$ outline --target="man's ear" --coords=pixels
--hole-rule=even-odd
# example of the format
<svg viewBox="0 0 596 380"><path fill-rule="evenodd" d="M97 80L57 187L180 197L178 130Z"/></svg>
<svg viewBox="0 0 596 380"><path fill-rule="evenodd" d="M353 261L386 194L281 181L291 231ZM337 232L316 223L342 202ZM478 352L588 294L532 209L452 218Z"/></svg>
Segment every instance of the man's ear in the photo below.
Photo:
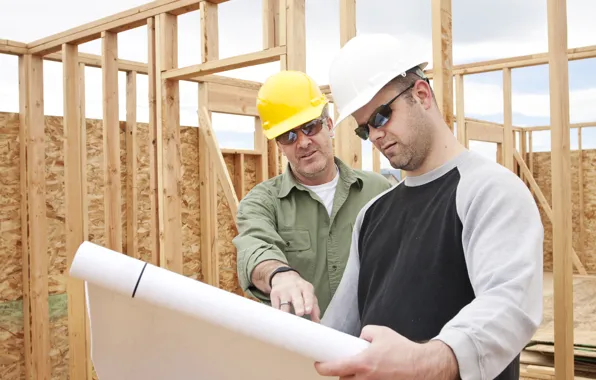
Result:
<svg viewBox="0 0 596 380"><path fill-rule="evenodd" d="M329 129L330 133L330 137L334 137L334 124L330 117L329 119L328 117L327 121L327 125Z"/></svg>

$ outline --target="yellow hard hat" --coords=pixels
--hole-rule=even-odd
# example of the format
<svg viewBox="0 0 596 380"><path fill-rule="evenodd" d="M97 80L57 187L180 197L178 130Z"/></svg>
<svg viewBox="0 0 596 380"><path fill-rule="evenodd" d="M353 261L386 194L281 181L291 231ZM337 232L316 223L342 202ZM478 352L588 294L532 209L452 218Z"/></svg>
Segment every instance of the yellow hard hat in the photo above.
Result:
<svg viewBox="0 0 596 380"><path fill-rule="evenodd" d="M257 106L265 136L270 140L284 133L320 116L324 107L329 101L312 78L302 72L289 70L284 70L269 77L262 85L257 96Z"/></svg>

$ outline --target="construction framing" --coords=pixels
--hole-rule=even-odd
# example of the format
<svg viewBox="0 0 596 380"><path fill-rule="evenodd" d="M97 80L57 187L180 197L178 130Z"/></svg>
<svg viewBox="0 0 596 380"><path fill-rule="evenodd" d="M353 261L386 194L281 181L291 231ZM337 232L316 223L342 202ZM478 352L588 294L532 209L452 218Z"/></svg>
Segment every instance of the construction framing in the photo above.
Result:
<svg viewBox="0 0 596 380"><path fill-rule="evenodd" d="M85 66L102 69L103 111L104 207L106 247L122 252L125 242L128 254L138 258L137 198L134 191L126 191L126 242L123 238L121 207L122 197L118 106L123 100L126 104L126 189L137 189L137 147L136 86L138 74L149 78L151 220L150 227L152 263L179 273L183 273L181 205L180 81L197 82L199 110L199 166L201 219L201 270L205 282L219 287L217 202L218 180L233 217L244 194L243 175L231 175L224 160L224 154L233 155L235 164L243 172L245 157L257 157L257 183L281 173L286 163L274 142L265 140L254 102L261 83L223 76L225 71L277 61L281 70L306 70L305 0L263 0L263 50L227 58L219 58L218 23L218 5L228 0L159 0L27 44L0 39L0 53L19 56L20 151L21 163L21 231L23 238L23 290L25 378L51 379L48 296L48 227L46 216L45 142L43 96L43 60L62 62L64 94L64 144L66 253L69 266L77 246L89 236L88 203L86 188L85 100ZM570 167L569 128L577 129L581 148L582 128L596 126L594 122L569 125L568 61L596 57L596 46L567 50L566 0L548 0L549 49L547 53L452 66L451 0L432 0L434 70L427 70L448 125L455 130L460 141L468 146L470 140L493 142L498 146L498 161L525 180L553 225L554 255L556 379L573 378L573 304L572 286L573 266L581 275L587 272L571 245ZM511 73L515 68L549 64L551 96L551 125L521 128L512 125ZM91 379L93 375L88 343L88 328L82 283L67 276L69 377L73 379ZM497 124L465 117L463 76L491 71L503 71L504 124ZM211 123L212 111L255 117L255 150L221 149ZM194 11L200 11L202 61L186 67L178 66L177 16ZM532 131L551 130L552 154L552 201L551 206L537 184L532 172ZM148 63L119 60L117 34L146 25L148 36ZM336 129L335 153L353 168L362 168L362 144L353 132L353 119ZM340 5L340 46L356 35L356 0L338 0ZM77 45L99 39L102 44L102 55L80 53ZM126 73L126 100L118 99L118 71ZM373 148L373 171L381 170L379 152ZM321 88L333 102L329 87L322 84Z"/></svg>

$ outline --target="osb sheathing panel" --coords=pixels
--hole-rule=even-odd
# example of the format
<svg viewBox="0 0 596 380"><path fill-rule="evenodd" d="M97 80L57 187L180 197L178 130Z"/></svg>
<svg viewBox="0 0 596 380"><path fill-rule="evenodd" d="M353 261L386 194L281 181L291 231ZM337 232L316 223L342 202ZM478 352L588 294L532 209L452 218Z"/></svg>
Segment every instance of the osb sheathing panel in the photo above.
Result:
<svg viewBox="0 0 596 380"><path fill-rule="evenodd" d="M0 113L0 205L2 209L0 229L0 324L0 379L20 379L24 371L22 299L22 261L20 209L19 115L15 113ZM52 374L53 379L65 379L68 369L68 324L65 273L66 269L65 235L64 169L63 130L61 117L47 116L46 121L46 194L48 237L50 330ZM182 159L182 244L184 259L184 275L201 280L200 241L200 210L198 129L184 126L180 131ZM88 119L86 124L87 169L88 239L98 244L104 244L103 141L101 120ZM138 122L138 152L137 195L139 252L142 260L151 261L148 238L150 233L149 164L148 154L150 146L148 124ZM237 283L235 249L231 241L236 232L232 216L218 179L218 247L220 251L220 281L222 289L241 294ZM123 245L122 250L126 253L126 165L125 122L120 122L121 137L122 233ZM256 185L256 156L245 155L244 170L245 194ZM233 155L224 155L232 179L235 174Z"/></svg>
<svg viewBox="0 0 596 380"><path fill-rule="evenodd" d="M0 319L0 379L20 379L20 375L24 370L24 354L22 300L22 268L21 223L20 168L19 151L20 147L19 130L19 114L12 114L0 113L0 256Z"/></svg>
<svg viewBox="0 0 596 380"><path fill-rule="evenodd" d="M596 274L596 150L583 150L583 171L584 181L583 185L584 207L584 250L581 249L580 234L579 177L579 152L575 149L571 154L571 177L572 199L572 235L573 247L589 274ZM546 199L552 207L552 192L550 152L533 153L533 170L534 176ZM544 269L551 272L553 267L552 252L552 225L541 207L540 209L545 230L544 253Z"/></svg>

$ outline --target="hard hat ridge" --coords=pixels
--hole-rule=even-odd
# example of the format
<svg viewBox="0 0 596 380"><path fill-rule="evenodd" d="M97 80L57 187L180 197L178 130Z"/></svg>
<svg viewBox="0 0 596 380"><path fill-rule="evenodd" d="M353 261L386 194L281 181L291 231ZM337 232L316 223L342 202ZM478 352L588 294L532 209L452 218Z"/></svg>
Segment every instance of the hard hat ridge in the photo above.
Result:
<svg viewBox="0 0 596 380"><path fill-rule="evenodd" d="M365 105L388 83L399 75L405 75L410 70L417 67L422 70L427 66L428 62L415 53L414 49L392 35L381 33L359 34L347 42L333 59L329 73L331 92L340 117L335 121L336 125Z"/></svg>

